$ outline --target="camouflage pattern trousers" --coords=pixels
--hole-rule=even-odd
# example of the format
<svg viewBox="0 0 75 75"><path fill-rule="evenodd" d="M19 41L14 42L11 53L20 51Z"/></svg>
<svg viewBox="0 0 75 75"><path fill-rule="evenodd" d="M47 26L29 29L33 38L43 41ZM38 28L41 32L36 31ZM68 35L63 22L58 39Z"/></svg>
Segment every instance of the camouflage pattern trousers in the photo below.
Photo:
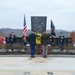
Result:
<svg viewBox="0 0 75 75"><path fill-rule="evenodd" d="M44 56L47 57L48 49L48 45L42 45L43 51L43 58Z"/></svg>

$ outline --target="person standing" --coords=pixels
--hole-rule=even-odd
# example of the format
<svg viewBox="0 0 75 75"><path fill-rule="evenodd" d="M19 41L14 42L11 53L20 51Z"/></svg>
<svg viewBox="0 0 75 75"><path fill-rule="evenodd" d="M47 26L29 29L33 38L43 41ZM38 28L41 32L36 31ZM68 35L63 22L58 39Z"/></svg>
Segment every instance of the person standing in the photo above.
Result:
<svg viewBox="0 0 75 75"><path fill-rule="evenodd" d="M26 35L22 35L24 36L22 37L23 39L23 43L25 47L27 44L27 39Z"/></svg>
<svg viewBox="0 0 75 75"><path fill-rule="evenodd" d="M10 46L14 45L12 44L15 43L16 36L15 36L14 32L11 32L10 37L9 35L9 40Z"/></svg>
<svg viewBox="0 0 75 75"><path fill-rule="evenodd" d="M62 32L59 37L60 48L62 52L64 48L64 38L65 38L63 34Z"/></svg>
<svg viewBox="0 0 75 75"><path fill-rule="evenodd" d="M50 35L45 32L44 32L42 36L41 37L41 42L43 49L43 57L46 58L47 58L48 49L49 39Z"/></svg>
<svg viewBox="0 0 75 75"><path fill-rule="evenodd" d="M56 36L54 29L51 29L50 40L50 45L53 46L55 45L54 40L54 39Z"/></svg>
<svg viewBox="0 0 75 75"><path fill-rule="evenodd" d="M34 57L35 51L36 40L36 36L34 31L33 30L29 36L29 40L30 48L31 58L34 58L35 56Z"/></svg>

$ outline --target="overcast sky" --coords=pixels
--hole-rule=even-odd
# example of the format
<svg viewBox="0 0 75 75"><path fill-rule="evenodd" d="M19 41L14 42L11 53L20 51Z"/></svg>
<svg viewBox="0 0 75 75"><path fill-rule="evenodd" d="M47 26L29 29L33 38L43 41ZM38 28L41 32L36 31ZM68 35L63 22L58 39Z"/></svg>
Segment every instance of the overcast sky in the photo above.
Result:
<svg viewBox="0 0 75 75"><path fill-rule="evenodd" d="M24 13L25 15L27 28L30 29L31 27L31 16L47 16L47 29L50 29L50 20L52 20L54 24L56 29L61 29L69 31L75 30L75 0L0 0L0 28L10 28L19 29L23 29Z"/></svg>

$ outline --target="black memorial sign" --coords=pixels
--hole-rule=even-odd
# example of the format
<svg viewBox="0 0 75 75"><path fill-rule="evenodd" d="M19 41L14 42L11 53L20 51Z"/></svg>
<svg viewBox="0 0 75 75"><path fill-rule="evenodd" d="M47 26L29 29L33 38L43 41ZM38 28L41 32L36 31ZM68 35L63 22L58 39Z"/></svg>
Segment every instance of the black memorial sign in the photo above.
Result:
<svg viewBox="0 0 75 75"><path fill-rule="evenodd" d="M35 31L37 33L44 33L42 32L46 31L46 25L47 17L42 17L36 16L32 16L31 19L31 30Z"/></svg>

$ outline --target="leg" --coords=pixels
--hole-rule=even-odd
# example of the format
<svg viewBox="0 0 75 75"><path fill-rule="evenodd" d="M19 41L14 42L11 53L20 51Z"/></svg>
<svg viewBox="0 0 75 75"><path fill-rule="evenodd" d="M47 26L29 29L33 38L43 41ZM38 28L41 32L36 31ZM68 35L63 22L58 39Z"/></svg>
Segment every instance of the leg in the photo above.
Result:
<svg viewBox="0 0 75 75"><path fill-rule="evenodd" d="M27 42L24 42L24 46L28 45L27 44Z"/></svg>
<svg viewBox="0 0 75 75"><path fill-rule="evenodd" d="M63 46L61 42L60 47L61 53L63 50Z"/></svg>
<svg viewBox="0 0 75 75"><path fill-rule="evenodd" d="M34 43L32 53L32 54L34 58L35 50L35 45Z"/></svg>
<svg viewBox="0 0 75 75"><path fill-rule="evenodd" d="M45 54L47 58L48 49L48 45L46 45L46 51Z"/></svg>
<svg viewBox="0 0 75 75"><path fill-rule="evenodd" d="M13 41L10 41L10 46L14 45L13 44Z"/></svg>
<svg viewBox="0 0 75 75"><path fill-rule="evenodd" d="M33 53L32 50L33 52L32 44L30 44L30 53L32 58Z"/></svg>
<svg viewBox="0 0 75 75"><path fill-rule="evenodd" d="M43 45L43 57L46 57L46 45Z"/></svg>
<svg viewBox="0 0 75 75"><path fill-rule="evenodd" d="M43 51L43 57L44 55L44 45L42 45Z"/></svg>

